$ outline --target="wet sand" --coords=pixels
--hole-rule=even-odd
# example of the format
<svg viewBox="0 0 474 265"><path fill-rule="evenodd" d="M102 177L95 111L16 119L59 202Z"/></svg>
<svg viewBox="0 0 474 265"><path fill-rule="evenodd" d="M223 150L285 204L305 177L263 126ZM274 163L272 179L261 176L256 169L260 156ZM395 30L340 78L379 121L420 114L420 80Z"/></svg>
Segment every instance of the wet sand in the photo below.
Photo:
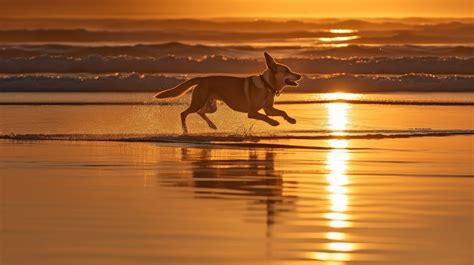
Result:
<svg viewBox="0 0 474 265"><path fill-rule="evenodd" d="M1 265L176 264L353 264L462 265L472 263L474 242L474 190L472 106L355 104L341 103L311 104L282 104L278 106L297 119L297 125L282 124L276 128L247 119L245 114L236 113L221 105L216 113L210 116L220 129L212 133L195 114L189 117L190 136L181 136L178 119L187 99L171 105L22 105L17 102L49 101L66 102L72 99L83 102L108 101L142 101L147 95L125 94L82 94L60 95L23 93L11 98L4 96L3 101L17 104L0 106L0 204L1 208L0 261ZM431 102L472 100L472 95L412 94L361 95L369 100L402 102L407 101ZM320 98L334 95L306 95L284 94L278 101ZM345 98L354 96L349 94L336 95Z"/></svg>
<svg viewBox="0 0 474 265"><path fill-rule="evenodd" d="M2 227L2 264L305 264L469 264L472 260L474 211L473 206L472 136L450 136L403 139L367 140L322 140L312 144L328 148L320 150L253 148L197 147L173 144L78 141L1 141Z"/></svg>

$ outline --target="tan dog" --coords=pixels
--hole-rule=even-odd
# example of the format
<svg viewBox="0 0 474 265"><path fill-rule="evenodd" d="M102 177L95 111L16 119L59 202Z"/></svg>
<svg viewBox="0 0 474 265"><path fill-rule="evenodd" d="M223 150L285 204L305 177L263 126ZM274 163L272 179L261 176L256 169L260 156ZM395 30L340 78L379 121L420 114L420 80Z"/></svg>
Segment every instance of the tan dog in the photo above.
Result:
<svg viewBox="0 0 474 265"><path fill-rule="evenodd" d="M264 121L273 126L278 126L279 122L268 116L281 116L291 124L295 124L296 120L290 117L286 112L273 107L275 96L280 94L282 90L285 86L298 86L297 81L301 79L301 75L296 73L292 72L288 66L278 63L266 52L264 54L266 62L267 68L261 75L257 75L244 78L228 76L220 76L198 77L188 80L173 88L158 93L154 96L159 99L164 98L177 97L183 95L189 90L194 87L191 104L186 110L181 113L181 120L184 133L187 133L186 116L196 112L206 121L210 128L217 129L215 125L206 115L206 113L214 113L217 109L216 100L224 101L232 110L247 113L249 118L251 118ZM262 107L266 115L258 113Z"/></svg>

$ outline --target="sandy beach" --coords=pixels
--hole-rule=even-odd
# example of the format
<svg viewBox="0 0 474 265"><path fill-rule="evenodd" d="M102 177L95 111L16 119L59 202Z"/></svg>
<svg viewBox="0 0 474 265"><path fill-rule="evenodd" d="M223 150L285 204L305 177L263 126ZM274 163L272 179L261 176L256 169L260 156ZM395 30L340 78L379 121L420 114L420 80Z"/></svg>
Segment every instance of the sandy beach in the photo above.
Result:
<svg viewBox="0 0 474 265"><path fill-rule="evenodd" d="M67 141L23 142L1 141L2 225L3 263L10 264L243 264L313 264L318 260L323 264L336 264L343 261L350 264L468 264L472 258L473 212L472 135L440 138L381 140L330 140L317 143L333 148L321 150L192 147L179 144L123 143ZM353 146L368 148L364 150L349 150Z"/></svg>
<svg viewBox="0 0 474 265"><path fill-rule="evenodd" d="M279 131L257 123L245 134L239 122L250 128L253 123L234 113L235 123L218 123L223 133L209 133L200 120L190 118L192 134L187 138L180 136L178 127L159 116L177 114L182 105L104 106L89 105L75 106L41 105L33 106L1 106L3 137L0 141L1 151L2 262L8 264L304 264L468 264L472 259L474 213L472 209L474 188L472 144L472 106L428 106L328 103L284 105L285 109L299 120L296 127L283 126ZM212 117L218 121L231 114L224 108ZM240 134L242 139L218 136ZM98 108L102 108L101 116L91 116ZM420 131L407 127L416 123ZM140 142L127 142L130 138Z"/></svg>

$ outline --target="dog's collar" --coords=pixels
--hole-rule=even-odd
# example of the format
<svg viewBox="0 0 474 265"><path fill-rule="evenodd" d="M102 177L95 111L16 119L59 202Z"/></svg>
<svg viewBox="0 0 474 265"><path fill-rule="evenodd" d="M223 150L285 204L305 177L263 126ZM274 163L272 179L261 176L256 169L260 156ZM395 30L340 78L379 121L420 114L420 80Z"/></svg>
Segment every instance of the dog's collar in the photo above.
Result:
<svg viewBox="0 0 474 265"><path fill-rule="evenodd" d="M278 96L280 95L280 91L276 89L265 79L263 74L262 74L259 76L262 81L266 87L270 89L270 90L274 95Z"/></svg>

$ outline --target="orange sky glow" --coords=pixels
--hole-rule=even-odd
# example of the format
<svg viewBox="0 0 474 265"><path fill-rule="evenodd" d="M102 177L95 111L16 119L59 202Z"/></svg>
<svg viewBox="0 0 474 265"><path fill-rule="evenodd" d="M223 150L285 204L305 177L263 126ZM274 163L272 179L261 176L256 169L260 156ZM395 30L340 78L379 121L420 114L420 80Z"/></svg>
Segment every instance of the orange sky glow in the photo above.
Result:
<svg viewBox="0 0 474 265"><path fill-rule="evenodd" d="M315 0L190 0L41 0L0 0L0 5L2 9L0 16L17 17L132 17L143 18L186 17L206 18L215 17L277 17L310 18L343 17L473 17L473 0L386 0L382 1L364 0L333 0L329 1Z"/></svg>

